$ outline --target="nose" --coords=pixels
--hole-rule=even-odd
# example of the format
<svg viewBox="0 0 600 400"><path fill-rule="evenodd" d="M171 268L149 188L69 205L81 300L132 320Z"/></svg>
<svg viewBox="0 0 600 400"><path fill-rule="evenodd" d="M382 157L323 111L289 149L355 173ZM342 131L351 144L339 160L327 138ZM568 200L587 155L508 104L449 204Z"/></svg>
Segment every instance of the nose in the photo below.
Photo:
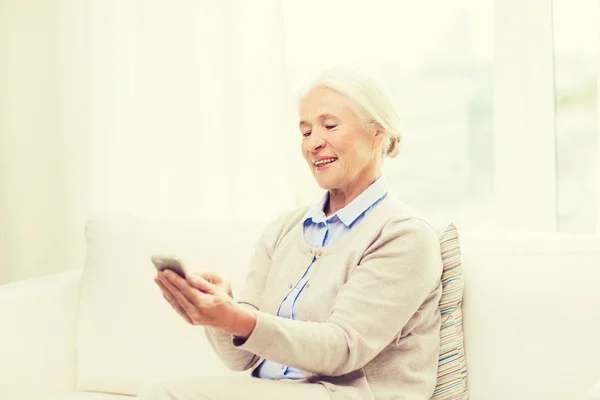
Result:
<svg viewBox="0 0 600 400"><path fill-rule="evenodd" d="M325 146L325 142L322 136L318 134L313 133L307 141L305 141L307 150L310 152L314 153L321 149Z"/></svg>

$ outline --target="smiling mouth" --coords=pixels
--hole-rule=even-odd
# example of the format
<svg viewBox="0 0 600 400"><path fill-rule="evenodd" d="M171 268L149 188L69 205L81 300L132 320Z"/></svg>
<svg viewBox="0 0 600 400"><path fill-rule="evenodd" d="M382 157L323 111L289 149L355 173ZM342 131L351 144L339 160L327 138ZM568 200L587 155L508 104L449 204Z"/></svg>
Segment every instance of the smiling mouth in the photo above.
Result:
<svg viewBox="0 0 600 400"><path fill-rule="evenodd" d="M337 158L333 157L332 158L324 159L314 162L314 164L317 168L325 166L337 161Z"/></svg>

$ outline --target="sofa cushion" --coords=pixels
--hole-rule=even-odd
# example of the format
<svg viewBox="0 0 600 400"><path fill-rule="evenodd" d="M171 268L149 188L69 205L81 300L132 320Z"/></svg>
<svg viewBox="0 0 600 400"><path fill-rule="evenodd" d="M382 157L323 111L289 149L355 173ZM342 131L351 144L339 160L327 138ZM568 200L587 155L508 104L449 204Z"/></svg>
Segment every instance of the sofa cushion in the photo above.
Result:
<svg viewBox="0 0 600 400"><path fill-rule="evenodd" d="M442 282L443 287L440 302L440 308L442 321L440 333L441 341L438 369L437 384L431 400L456 400L468 398L466 379L467 375L462 318L462 303L464 287L460 245L456 227L452 224L438 232L443 263Z"/></svg>
<svg viewBox="0 0 600 400"><path fill-rule="evenodd" d="M135 395L145 382L173 376L188 375L219 376L233 374L222 365L206 340L202 327L188 325L167 303L153 280L156 271L150 259L153 253L172 254L182 258L189 269L211 268L227 275L232 281L234 292L239 289L245 277L249 260L262 227L240 222L233 224L202 222L160 222L142 221L132 217L119 216L115 218L92 221L86 225L87 257L82 279L76 342L77 366L77 390L97 391Z"/></svg>

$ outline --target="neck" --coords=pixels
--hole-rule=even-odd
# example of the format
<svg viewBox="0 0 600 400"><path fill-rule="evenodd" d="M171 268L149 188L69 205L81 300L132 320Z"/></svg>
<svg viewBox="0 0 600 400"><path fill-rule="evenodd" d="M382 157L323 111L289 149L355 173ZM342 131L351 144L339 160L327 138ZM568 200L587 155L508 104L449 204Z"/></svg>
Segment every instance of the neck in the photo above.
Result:
<svg viewBox="0 0 600 400"><path fill-rule="evenodd" d="M372 175L370 179L360 179L359 183L348 185L346 189L331 189L329 192L329 198L324 211L326 216L330 216L350 203L375 182L381 175L380 173Z"/></svg>

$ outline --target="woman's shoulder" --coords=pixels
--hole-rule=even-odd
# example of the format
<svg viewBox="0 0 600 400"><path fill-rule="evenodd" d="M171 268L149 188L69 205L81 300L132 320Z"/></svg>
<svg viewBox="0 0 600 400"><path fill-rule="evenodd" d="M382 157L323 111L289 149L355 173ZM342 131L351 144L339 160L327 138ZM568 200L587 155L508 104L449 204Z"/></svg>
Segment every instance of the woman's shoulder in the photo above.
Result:
<svg viewBox="0 0 600 400"><path fill-rule="evenodd" d="M433 225L424 215L412 207L400 200L395 195L389 194L381 204L381 222L382 226L392 225L396 226L400 225L406 227L411 227L416 230L437 233L437 229Z"/></svg>
<svg viewBox="0 0 600 400"><path fill-rule="evenodd" d="M275 218L268 225L277 230L289 230L301 222L310 207L309 205L304 205L296 208L286 210L282 212Z"/></svg>
<svg viewBox="0 0 600 400"><path fill-rule="evenodd" d="M297 207L293 209L289 209L282 212L275 218L271 220L266 226L263 232L263 240L275 244L277 243L300 223L304 217L310 206L306 205L306 206Z"/></svg>
<svg viewBox="0 0 600 400"><path fill-rule="evenodd" d="M415 263L422 269L429 267L430 276L433 280L439 276L442 266L440 252L440 243L437 229L420 213L396 198L391 197L387 202L382 202L382 206L376 238L368 247L367 253L374 254L379 251L388 254L395 254L400 258L408 258L421 261Z"/></svg>

